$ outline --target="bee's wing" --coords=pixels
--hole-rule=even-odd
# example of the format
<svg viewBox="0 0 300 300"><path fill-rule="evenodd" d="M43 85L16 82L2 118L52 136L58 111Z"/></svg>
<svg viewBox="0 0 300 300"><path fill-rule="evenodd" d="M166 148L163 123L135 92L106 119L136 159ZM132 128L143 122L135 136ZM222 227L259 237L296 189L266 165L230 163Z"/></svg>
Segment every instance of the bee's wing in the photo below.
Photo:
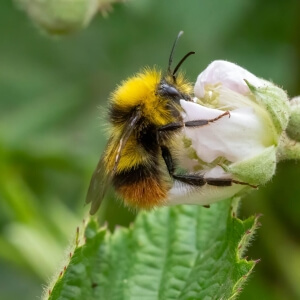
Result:
<svg viewBox="0 0 300 300"><path fill-rule="evenodd" d="M107 190L117 169L118 164L121 156L121 153L132 132L141 116L141 111L136 111L128 121L124 129L118 137L111 137L107 145L113 144L114 145L112 149L109 154L114 156L114 165L112 169L108 171L105 164L105 159L107 156L108 146L101 157L95 170L92 176L86 199L86 204L91 203L91 207L90 212L91 215L97 211L101 204Z"/></svg>
<svg viewBox="0 0 300 300"><path fill-rule="evenodd" d="M91 203L90 214L93 215L98 209L101 204L107 190L111 182L112 177L112 173L111 171L108 175L107 173L105 164L104 160L105 154L105 152L101 157L91 179L88 191L86 198L86 204Z"/></svg>

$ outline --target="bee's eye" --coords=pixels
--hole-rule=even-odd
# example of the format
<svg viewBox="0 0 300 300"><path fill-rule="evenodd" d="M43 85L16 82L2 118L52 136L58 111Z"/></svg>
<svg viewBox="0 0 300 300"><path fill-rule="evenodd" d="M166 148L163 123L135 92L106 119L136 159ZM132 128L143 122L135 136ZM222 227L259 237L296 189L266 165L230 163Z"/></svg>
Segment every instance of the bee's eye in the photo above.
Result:
<svg viewBox="0 0 300 300"><path fill-rule="evenodd" d="M166 93L171 96L176 96L176 97L180 96L179 97L181 96L177 89L171 86L168 86L166 90Z"/></svg>
<svg viewBox="0 0 300 300"><path fill-rule="evenodd" d="M159 89L159 92L161 95L170 97L175 98L182 98L182 96L178 90L174 87L164 83L163 85L162 83Z"/></svg>

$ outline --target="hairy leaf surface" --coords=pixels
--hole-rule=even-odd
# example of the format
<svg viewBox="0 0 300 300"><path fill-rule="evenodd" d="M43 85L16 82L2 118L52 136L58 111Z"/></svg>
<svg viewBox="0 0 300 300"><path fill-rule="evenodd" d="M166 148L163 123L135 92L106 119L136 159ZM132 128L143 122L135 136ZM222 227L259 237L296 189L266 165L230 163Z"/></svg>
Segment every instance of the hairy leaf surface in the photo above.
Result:
<svg viewBox="0 0 300 300"><path fill-rule="evenodd" d="M255 261L249 261L243 258L243 253L257 225L257 217L251 217L243 222L235 217L236 213L232 200L228 200L212 205L209 209L198 206L178 206L170 208L161 208L151 212L143 212L139 214L134 224L129 228L117 228L114 233L110 233L106 228L99 228L95 220L91 219L85 228L84 237L85 242L81 245L76 246L75 250L66 269L61 272L53 287L45 299L58 300L96 299L113 300L157 300L178 299L182 300L195 299L233 299L240 291L242 285L255 265Z"/></svg>

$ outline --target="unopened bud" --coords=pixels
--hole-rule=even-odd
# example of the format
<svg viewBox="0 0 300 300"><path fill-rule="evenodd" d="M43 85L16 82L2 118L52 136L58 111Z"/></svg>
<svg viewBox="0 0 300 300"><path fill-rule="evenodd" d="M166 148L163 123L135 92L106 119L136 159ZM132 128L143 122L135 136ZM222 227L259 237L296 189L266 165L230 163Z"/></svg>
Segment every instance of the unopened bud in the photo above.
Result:
<svg viewBox="0 0 300 300"><path fill-rule="evenodd" d="M293 139L293 140L300 141L300 96L294 98L290 101L291 113L290 119L286 131L289 137Z"/></svg>
<svg viewBox="0 0 300 300"><path fill-rule="evenodd" d="M87 26L98 11L106 13L111 4L119 0L15 0L16 4L25 11L31 20L41 29L51 35L64 35L72 33Z"/></svg>

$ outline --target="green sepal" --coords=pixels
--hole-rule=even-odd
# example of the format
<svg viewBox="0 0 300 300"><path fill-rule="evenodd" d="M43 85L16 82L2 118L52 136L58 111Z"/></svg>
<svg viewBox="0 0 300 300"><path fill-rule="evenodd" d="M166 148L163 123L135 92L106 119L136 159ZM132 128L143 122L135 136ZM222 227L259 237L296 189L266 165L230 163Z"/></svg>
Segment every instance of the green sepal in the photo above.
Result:
<svg viewBox="0 0 300 300"><path fill-rule="evenodd" d="M289 104L289 100L286 92L282 89L269 82L265 81L266 85L263 87L256 87L252 85L249 81L245 80L245 81L253 95L255 100L258 104L263 106L268 112L272 120L279 136L283 130L285 130L288 124L291 112Z"/></svg>
<svg viewBox="0 0 300 300"><path fill-rule="evenodd" d="M270 146L255 156L229 165L230 166L220 165L224 170L240 180L254 185L259 185L267 183L272 177L275 173L276 167L276 150L275 146Z"/></svg>

